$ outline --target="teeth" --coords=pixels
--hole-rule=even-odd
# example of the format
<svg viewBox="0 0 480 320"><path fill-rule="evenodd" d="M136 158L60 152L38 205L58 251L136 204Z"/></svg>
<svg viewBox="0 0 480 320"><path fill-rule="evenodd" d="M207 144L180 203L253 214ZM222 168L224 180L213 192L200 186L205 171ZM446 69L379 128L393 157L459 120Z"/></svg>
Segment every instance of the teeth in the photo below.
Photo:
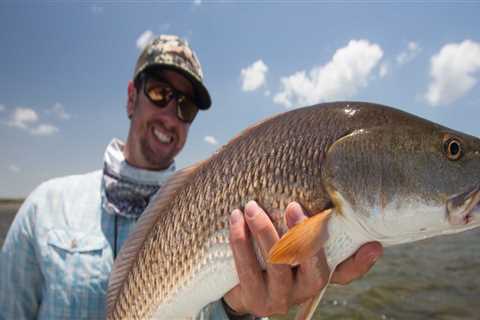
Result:
<svg viewBox="0 0 480 320"><path fill-rule="evenodd" d="M167 144L171 142L172 138L172 137L163 133L158 130L154 129L154 131L153 131L158 140L162 143Z"/></svg>

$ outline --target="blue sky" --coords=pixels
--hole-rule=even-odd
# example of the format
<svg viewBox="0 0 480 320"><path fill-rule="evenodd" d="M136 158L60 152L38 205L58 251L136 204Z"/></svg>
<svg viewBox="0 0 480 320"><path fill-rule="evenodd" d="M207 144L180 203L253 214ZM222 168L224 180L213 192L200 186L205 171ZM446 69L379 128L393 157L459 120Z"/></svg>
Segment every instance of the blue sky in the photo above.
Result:
<svg viewBox="0 0 480 320"><path fill-rule="evenodd" d="M177 34L187 39L201 60L207 85L213 98L211 111L201 113L191 127L189 141L176 162L180 168L206 158L244 128L265 117L297 107L332 100L363 100L391 105L459 130L480 136L480 85L480 53L479 2L363 2L266 1L261 4L253 1L236 2L216 1L163 2L145 1L0 1L0 136L0 197L22 197L28 195L40 182L53 177L101 169L105 147L113 137L125 139L129 124L125 110L127 86L143 41L153 34Z"/></svg>

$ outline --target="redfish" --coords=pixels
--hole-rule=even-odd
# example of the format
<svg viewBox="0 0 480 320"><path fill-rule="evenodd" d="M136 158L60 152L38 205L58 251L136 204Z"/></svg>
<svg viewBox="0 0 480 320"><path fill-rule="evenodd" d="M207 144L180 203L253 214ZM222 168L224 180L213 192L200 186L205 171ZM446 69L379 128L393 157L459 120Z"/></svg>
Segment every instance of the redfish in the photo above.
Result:
<svg viewBox="0 0 480 320"><path fill-rule="evenodd" d="M455 131L405 112L381 105L361 102L334 102L298 109L275 116L245 130L208 159L176 173L151 202L115 262L108 291L108 319L191 319L207 304L220 298L239 282L228 242L228 220L231 212L253 199L268 212L277 230L283 237L272 249L268 258L271 263L284 263L295 265L310 257L323 247L332 270L366 242L378 241L387 246L468 230L480 226L480 139ZM310 218L288 231L283 211L290 201L298 201ZM310 318L323 292L316 298L303 306L301 318ZM265 259L257 248L257 257L264 266Z"/></svg>

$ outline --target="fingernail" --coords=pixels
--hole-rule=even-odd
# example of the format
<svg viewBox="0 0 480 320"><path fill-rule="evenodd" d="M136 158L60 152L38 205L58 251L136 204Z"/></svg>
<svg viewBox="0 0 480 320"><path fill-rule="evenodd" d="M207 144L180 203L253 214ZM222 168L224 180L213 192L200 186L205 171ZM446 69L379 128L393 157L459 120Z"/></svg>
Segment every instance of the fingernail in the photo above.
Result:
<svg viewBox="0 0 480 320"><path fill-rule="evenodd" d="M245 214L250 218L252 218L256 216L258 212L258 206L256 202L254 201L249 201L246 205L245 210Z"/></svg>
<svg viewBox="0 0 480 320"><path fill-rule="evenodd" d="M378 255L374 253L370 253L367 257L367 260L368 264L372 265L376 262L379 257Z"/></svg>
<svg viewBox="0 0 480 320"><path fill-rule="evenodd" d="M299 204L297 203L290 204L292 211L290 215L290 219L291 218L293 223L295 224L301 221L304 217L303 211Z"/></svg>
<svg viewBox="0 0 480 320"><path fill-rule="evenodd" d="M230 220L230 224L233 225L237 224L239 222L241 218L241 214L240 210L236 209L231 213Z"/></svg>

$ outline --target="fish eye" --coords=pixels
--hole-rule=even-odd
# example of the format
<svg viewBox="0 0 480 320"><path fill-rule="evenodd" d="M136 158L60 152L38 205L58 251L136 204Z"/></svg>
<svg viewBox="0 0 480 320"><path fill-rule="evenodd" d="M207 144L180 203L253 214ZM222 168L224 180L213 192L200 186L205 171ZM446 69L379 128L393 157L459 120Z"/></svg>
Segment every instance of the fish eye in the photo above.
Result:
<svg viewBox="0 0 480 320"><path fill-rule="evenodd" d="M453 161L458 160L462 157L463 153L463 149L462 144L460 140L455 138L448 138L444 143L444 150L448 159Z"/></svg>

